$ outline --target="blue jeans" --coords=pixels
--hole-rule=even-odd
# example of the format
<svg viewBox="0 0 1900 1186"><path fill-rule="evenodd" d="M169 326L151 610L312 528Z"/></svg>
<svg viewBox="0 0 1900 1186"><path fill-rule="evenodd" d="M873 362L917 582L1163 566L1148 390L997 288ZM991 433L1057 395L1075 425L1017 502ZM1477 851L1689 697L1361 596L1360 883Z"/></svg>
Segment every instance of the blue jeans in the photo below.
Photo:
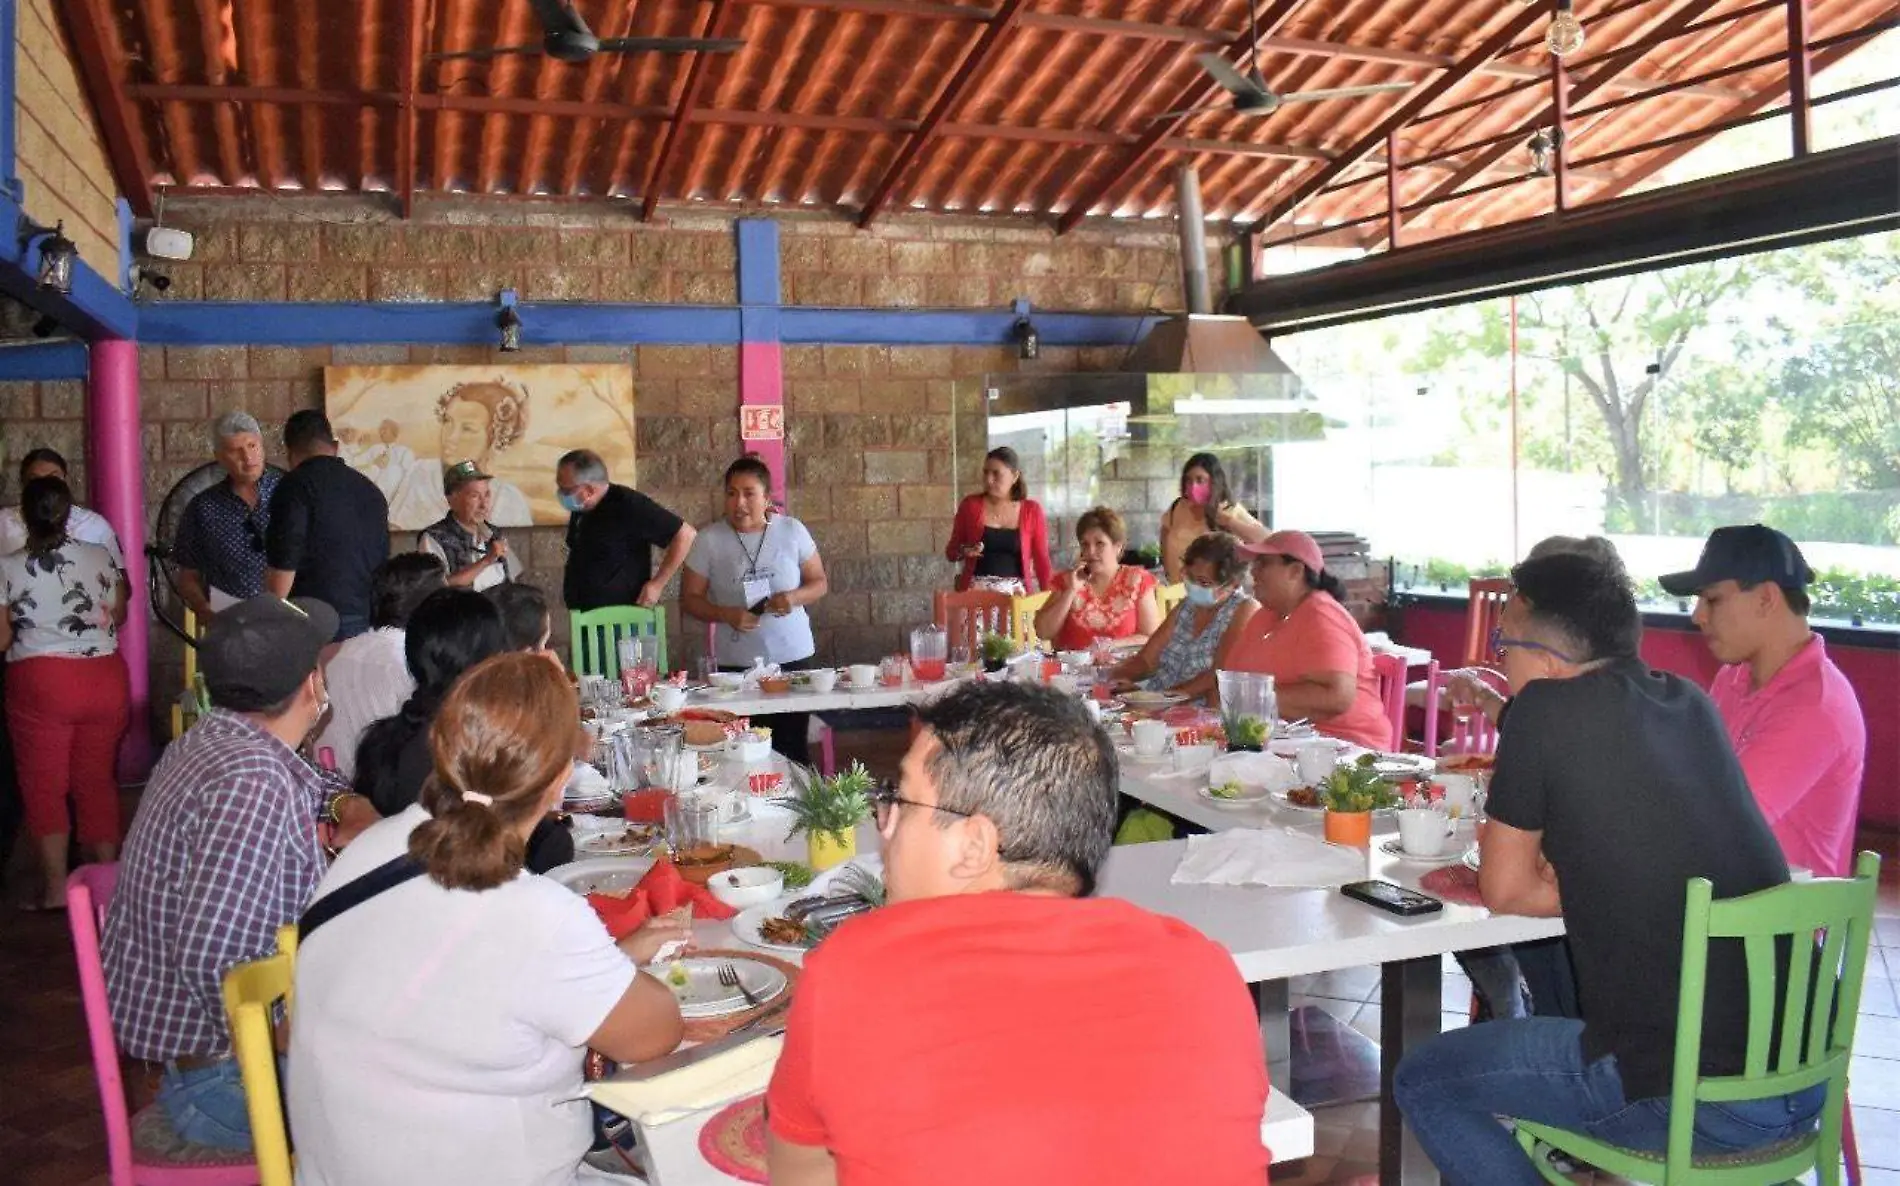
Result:
<svg viewBox="0 0 1900 1186"><path fill-rule="evenodd" d="M1542 1179L1498 1116L1514 1117L1571 1130L1620 1146L1656 1151L1666 1148L1670 1102L1662 1097L1627 1101L1615 1057L1609 1054L1586 1065L1581 1047L1582 1022L1570 1019L1533 1018L1492 1022L1443 1034L1408 1052L1396 1070L1393 1096L1411 1128L1448 1186L1541 1186ZM1825 1084L1794 1095L1745 1103L1700 1105L1697 1111L1694 1148L1699 1153L1746 1149L1773 1143L1811 1129L1825 1099Z"/></svg>
<svg viewBox="0 0 1900 1186"><path fill-rule="evenodd" d="M253 1142L239 1067L234 1057L207 1067L183 1070L167 1066L158 1086L157 1101L178 1138L187 1143L221 1149L249 1150Z"/></svg>

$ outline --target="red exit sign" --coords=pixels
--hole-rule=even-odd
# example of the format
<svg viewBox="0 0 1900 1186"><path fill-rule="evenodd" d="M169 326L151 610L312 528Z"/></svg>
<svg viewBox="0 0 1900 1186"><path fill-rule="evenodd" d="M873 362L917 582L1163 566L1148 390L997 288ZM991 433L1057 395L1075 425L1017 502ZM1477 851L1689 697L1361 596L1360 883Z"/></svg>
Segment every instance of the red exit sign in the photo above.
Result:
<svg viewBox="0 0 1900 1186"><path fill-rule="evenodd" d="M751 441L782 440L784 436L784 410L781 404L742 406L741 411L741 440Z"/></svg>

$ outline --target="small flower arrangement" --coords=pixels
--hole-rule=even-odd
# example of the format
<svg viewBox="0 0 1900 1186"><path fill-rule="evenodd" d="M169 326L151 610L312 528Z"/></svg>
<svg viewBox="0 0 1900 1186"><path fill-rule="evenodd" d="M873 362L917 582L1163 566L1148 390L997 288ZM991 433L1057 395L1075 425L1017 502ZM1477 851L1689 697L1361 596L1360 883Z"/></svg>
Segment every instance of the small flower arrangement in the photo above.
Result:
<svg viewBox="0 0 1900 1186"><path fill-rule="evenodd" d="M1223 717L1223 728L1229 749L1252 751L1258 751L1265 746L1271 729L1267 722L1256 716L1240 714L1231 714Z"/></svg>
<svg viewBox="0 0 1900 1186"><path fill-rule="evenodd" d="M1357 764L1338 767L1319 785L1320 804L1328 811L1342 814L1366 812L1398 806L1399 798L1396 789L1370 766Z"/></svg>
<svg viewBox="0 0 1900 1186"><path fill-rule="evenodd" d="M985 632L981 637L980 648L986 671L998 671L1015 653L1015 642L1009 635L993 632Z"/></svg>
<svg viewBox="0 0 1900 1186"><path fill-rule="evenodd" d="M871 810L870 793L876 784L861 761L854 761L847 771L828 777L821 776L795 777L797 793L775 800L791 812L793 819L788 838L804 833L840 839L851 836L859 823L870 816Z"/></svg>

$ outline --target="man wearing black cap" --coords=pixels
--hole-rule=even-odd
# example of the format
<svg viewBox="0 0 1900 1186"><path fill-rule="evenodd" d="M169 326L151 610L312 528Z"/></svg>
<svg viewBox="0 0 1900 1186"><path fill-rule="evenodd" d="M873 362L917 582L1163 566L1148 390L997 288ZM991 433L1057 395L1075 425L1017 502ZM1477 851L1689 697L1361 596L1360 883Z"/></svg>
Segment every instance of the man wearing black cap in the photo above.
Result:
<svg viewBox="0 0 1900 1186"><path fill-rule="evenodd" d="M189 1143L234 1149L251 1147L249 1123L221 998L222 977L233 965L271 953L277 928L300 917L327 866L317 827L326 822L339 845L379 817L366 799L333 788L295 752L325 713L328 701L317 657L337 631L337 613L321 601L262 596L229 607L210 621L198 658L214 709L167 749L147 785L128 836L102 942L109 1008L122 1051L160 1070L157 1099L176 1135Z"/></svg>
<svg viewBox="0 0 1900 1186"><path fill-rule="evenodd" d="M374 572L389 555L387 499L373 481L338 458L338 444L325 415L313 409L295 412L284 425L284 442L292 472L281 481L272 500L266 545L265 590L277 596L315 598L333 606L338 620L336 641L347 639L370 629Z"/></svg>
<svg viewBox="0 0 1900 1186"><path fill-rule="evenodd" d="M475 461L465 460L452 465L444 472L444 490L450 510L442 519L418 533L416 550L442 558L448 571L447 583L483 591L514 579L520 571L520 562L511 552L507 539L488 520L493 504L490 475L482 472Z"/></svg>
<svg viewBox="0 0 1900 1186"><path fill-rule="evenodd" d="M1852 685L1827 656L1824 641L1810 630L1806 617L1813 574L1797 546L1782 532L1759 524L1718 528L1710 536L1695 569L1662 577L1661 585L1672 595L1698 597L1693 618L1722 667L1709 687L1754 795L1791 865L1825 876L1850 876L1864 765L1867 730Z"/></svg>

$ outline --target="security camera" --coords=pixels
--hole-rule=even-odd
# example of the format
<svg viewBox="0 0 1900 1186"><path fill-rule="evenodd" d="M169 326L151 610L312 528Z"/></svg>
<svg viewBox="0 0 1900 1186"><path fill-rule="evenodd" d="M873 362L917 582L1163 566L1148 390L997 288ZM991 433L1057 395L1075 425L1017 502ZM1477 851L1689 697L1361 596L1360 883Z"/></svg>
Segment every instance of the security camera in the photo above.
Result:
<svg viewBox="0 0 1900 1186"><path fill-rule="evenodd" d="M174 228L154 226L146 234L144 245L145 253L153 258L185 262L191 258L194 247L194 239L192 233Z"/></svg>

